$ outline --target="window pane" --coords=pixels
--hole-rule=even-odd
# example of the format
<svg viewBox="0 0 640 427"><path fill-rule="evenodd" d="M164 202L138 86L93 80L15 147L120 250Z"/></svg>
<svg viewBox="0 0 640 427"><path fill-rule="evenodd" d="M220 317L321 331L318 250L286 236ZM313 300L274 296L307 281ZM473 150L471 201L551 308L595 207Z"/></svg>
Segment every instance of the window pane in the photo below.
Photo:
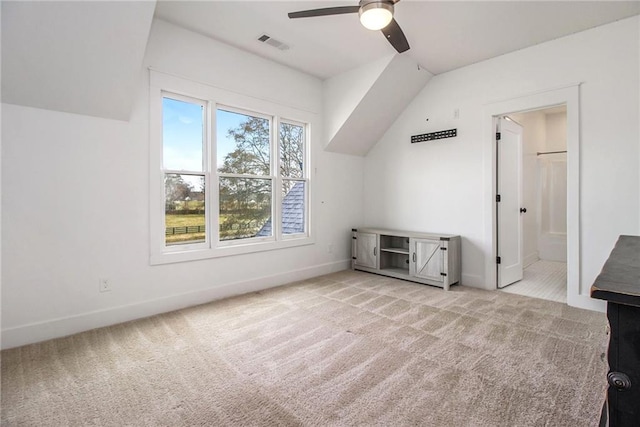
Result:
<svg viewBox="0 0 640 427"><path fill-rule="evenodd" d="M165 174L165 241L167 246L172 245L199 242L205 242L205 178L201 175Z"/></svg>
<svg viewBox="0 0 640 427"><path fill-rule="evenodd" d="M203 114L203 106L195 104L164 97L163 102L163 169L197 171L203 171L203 149L204 137Z"/></svg>
<svg viewBox="0 0 640 427"><path fill-rule="evenodd" d="M271 217L271 210L272 184L270 179L234 178L220 177L220 211L219 215L220 227L220 241L255 237L272 236Z"/></svg>
<svg viewBox="0 0 640 427"><path fill-rule="evenodd" d="M282 232L284 235L288 234L305 233L305 182L301 181L283 180L282 203Z"/></svg>
<svg viewBox="0 0 640 427"><path fill-rule="evenodd" d="M286 123L281 123L279 131L280 168L281 176L291 178L303 178L303 174L304 154L303 150L304 142L304 128L303 126Z"/></svg>
<svg viewBox="0 0 640 427"><path fill-rule="evenodd" d="M259 175L270 175L270 120L263 118L218 109L216 117L217 153L217 165L219 173Z"/></svg>

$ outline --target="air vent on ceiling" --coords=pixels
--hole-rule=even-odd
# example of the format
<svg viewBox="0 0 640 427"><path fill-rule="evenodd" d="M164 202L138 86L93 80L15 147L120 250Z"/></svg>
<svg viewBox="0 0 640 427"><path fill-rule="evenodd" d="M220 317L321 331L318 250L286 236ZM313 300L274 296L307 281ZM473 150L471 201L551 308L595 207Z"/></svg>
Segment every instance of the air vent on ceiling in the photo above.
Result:
<svg viewBox="0 0 640 427"><path fill-rule="evenodd" d="M280 50L288 50L290 47L284 43L277 40L265 34L264 34L258 38L258 41L265 43Z"/></svg>

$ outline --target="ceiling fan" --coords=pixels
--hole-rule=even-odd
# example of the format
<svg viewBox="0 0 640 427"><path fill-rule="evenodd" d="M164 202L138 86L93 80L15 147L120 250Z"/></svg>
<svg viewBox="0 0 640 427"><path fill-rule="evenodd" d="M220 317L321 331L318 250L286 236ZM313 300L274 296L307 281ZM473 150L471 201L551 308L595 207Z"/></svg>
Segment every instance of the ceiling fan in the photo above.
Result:
<svg viewBox="0 0 640 427"><path fill-rule="evenodd" d="M394 8L394 4L401 0L360 0L358 6L349 6L333 7L301 11L288 13L288 17L292 19L353 13L358 13L363 26L371 30L381 30L384 35L392 46L400 53L407 51L410 47L406 38L400 27L393 17Z"/></svg>

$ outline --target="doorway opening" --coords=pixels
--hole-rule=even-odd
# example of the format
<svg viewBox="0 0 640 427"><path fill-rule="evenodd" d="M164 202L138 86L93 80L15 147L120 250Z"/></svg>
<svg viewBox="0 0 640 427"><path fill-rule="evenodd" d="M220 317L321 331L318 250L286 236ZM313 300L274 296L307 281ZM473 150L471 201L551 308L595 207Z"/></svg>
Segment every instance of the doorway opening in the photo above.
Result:
<svg viewBox="0 0 640 427"><path fill-rule="evenodd" d="M512 207L515 222L519 228L517 232L521 239L519 250L520 254L519 275L507 271L502 274L498 268L498 286L506 292L519 294L566 303L567 299L567 122L566 105L532 111L510 114L506 118L521 126L521 148L518 159L513 159L520 167L516 169L501 165L501 157L497 156L497 171L504 170L511 174L505 179L520 183L519 206ZM505 248L513 251L515 237L507 236L498 239L498 254ZM499 237L501 229L509 228L509 219L497 215L497 226ZM499 143L496 150L510 151ZM515 143L507 138L504 143ZM498 179L497 192L501 191ZM503 155L504 160L513 161Z"/></svg>
<svg viewBox="0 0 640 427"><path fill-rule="evenodd" d="M566 104L567 127L567 305L585 309L602 311L601 302L590 298L589 291L590 283L582 283L580 255L581 248L580 181L580 82L554 88L549 88L526 94L514 95L508 98L487 103L484 107L484 129L483 160L485 165L483 182L484 194L483 214L485 250L485 281L489 288L497 289L497 276L496 261L497 257L496 208L496 150L495 146L496 122L498 117L519 112L538 110Z"/></svg>

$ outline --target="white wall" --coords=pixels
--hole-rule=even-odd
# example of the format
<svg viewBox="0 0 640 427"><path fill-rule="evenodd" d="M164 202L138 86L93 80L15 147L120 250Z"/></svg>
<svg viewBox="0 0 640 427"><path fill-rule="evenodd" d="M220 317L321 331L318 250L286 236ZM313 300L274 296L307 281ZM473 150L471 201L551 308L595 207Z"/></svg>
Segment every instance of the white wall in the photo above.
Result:
<svg viewBox="0 0 640 427"><path fill-rule="evenodd" d="M580 95L580 217L570 219L580 222L580 285L577 292L584 295L599 272L619 234L640 234L639 183L639 84L640 16L630 18L489 60L434 77L367 156L365 167L365 224L370 225L425 231L457 233L463 236L462 259L462 280L464 284L491 289L496 284L487 282L485 265L491 265L493 235L486 231L485 205L492 202L484 181L490 177L492 165L485 157L483 108L491 103L581 82ZM457 138L411 145L409 141L411 135L428 131L443 130L452 127L459 129ZM460 119L454 119L453 109L460 109Z"/></svg>
<svg viewBox="0 0 640 427"><path fill-rule="evenodd" d="M563 151L567 149L566 133L567 125L566 114L563 112L557 113L545 114L545 139L544 137L545 144L542 151Z"/></svg>
<svg viewBox="0 0 640 427"><path fill-rule="evenodd" d="M541 204L541 232L562 233L566 234L567 230L566 217L567 208L566 204L567 184L567 153L555 153L541 156L539 160L539 172L542 186L540 190ZM566 137L566 114L562 113L547 114L545 118L545 137L543 151L548 153L567 150ZM544 259L550 258L540 256Z"/></svg>
<svg viewBox="0 0 640 427"><path fill-rule="evenodd" d="M149 265L149 137L148 72L141 73L133 114L129 123L5 104L2 108L2 251L4 260L2 274L2 346L9 347L153 314L234 294L268 287L348 267L351 228L361 224L363 158L323 152L321 135L322 83L318 79L157 20L153 26L144 63L161 71L186 77L229 90L318 113L318 121L313 134L312 215L316 240L315 245L199 261L153 266ZM98 293L98 278L110 278L113 291Z"/></svg>

